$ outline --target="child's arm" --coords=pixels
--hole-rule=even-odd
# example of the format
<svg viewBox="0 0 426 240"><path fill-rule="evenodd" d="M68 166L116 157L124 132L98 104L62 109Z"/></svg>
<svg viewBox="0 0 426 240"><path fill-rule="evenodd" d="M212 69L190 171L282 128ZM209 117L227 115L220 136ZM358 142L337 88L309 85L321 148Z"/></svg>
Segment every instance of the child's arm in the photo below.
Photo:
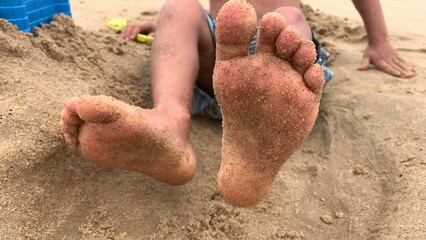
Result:
<svg viewBox="0 0 426 240"><path fill-rule="evenodd" d="M357 69L362 70L367 69L370 63L371 63L381 70L392 75L402 77L410 77L414 76L411 66L404 61L399 55L388 39L388 33L385 22L381 5L379 0L352 0L355 6L362 18L368 35L368 46L365 51L361 64Z"/></svg>

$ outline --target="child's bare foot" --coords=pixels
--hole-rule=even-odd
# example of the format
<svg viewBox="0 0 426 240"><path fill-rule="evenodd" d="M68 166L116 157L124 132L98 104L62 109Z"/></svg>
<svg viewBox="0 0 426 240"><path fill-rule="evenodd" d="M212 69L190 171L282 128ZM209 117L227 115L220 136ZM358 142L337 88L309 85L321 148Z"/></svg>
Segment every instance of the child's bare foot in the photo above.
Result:
<svg viewBox="0 0 426 240"><path fill-rule="evenodd" d="M248 56L248 49L256 29L256 14L252 6L245 1L239 0L231 0L223 6L217 17L217 57L213 83L218 102L222 109L224 130L223 137L222 161L218 176L219 187L225 198L235 205L248 207L256 204L265 197L282 165L300 145L312 128L318 113L319 102L324 81L322 68L314 63L316 56L315 48L313 42L301 40L300 34L291 26L286 26L284 17L276 13L270 13L264 16L261 22L257 54Z"/></svg>
<svg viewBox="0 0 426 240"><path fill-rule="evenodd" d="M83 96L79 98L72 98L66 105L61 115L61 128L64 133L66 141L80 147L81 152L85 158L107 166L136 171L146 174L166 183L177 185L186 183L193 177L195 169L195 157L188 139L189 123L189 117L184 114L179 119L179 114L156 110L147 110L133 106L107 96Z"/></svg>

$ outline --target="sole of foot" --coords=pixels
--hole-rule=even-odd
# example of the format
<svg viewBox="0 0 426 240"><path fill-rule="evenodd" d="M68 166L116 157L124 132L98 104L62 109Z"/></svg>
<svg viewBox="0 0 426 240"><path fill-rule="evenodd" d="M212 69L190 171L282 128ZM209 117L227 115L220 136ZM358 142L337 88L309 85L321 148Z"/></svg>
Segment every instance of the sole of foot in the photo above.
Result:
<svg viewBox="0 0 426 240"><path fill-rule="evenodd" d="M62 112L60 126L67 142L79 147L84 158L106 166L140 172L163 182L174 185L181 185L191 180L195 171L195 156L190 145L188 137L180 132L181 122L161 111L144 109L126 104L113 98L104 96L82 96L69 100Z"/></svg>
<svg viewBox="0 0 426 240"><path fill-rule="evenodd" d="M320 98L324 82L322 67L313 63L316 58L315 45L310 41L302 40L300 35L293 26L288 26L284 18L277 13L268 13L261 20L256 54L248 56L248 49L256 30L256 14L254 8L244 0L231 0L224 5L218 14L216 32L217 41L216 64L213 79L214 90L223 115L222 159L218 177L219 188L223 196L233 205L247 207L257 204L267 195L281 167L293 152L297 150L311 130L317 117Z"/></svg>

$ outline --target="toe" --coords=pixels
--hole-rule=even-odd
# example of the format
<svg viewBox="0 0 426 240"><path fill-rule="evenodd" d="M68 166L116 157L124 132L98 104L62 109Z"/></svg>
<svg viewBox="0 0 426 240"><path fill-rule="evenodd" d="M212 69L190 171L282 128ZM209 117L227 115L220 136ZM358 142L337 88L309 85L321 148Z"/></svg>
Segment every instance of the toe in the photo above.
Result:
<svg viewBox="0 0 426 240"><path fill-rule="evenodd" d="M103 96L83 96L77 99L73 99L68 103L66 107L71 114L78 116L82 120L86 122L97 123L103 123L112 122L118 119L120 115L119 110L117 106L117 100L111 97Z"/></svg>
<svg viewBox="0 0 426 240"><path fill-rule="evenodd" d="M323 67L322 67L318 64L312 64L306 71L304 75L304 80L307 87L316 95L316 96L318 100L321 95L324 84L324 78Z"/></svg>
<svg viewBox="0 0 426 240"><path fill-rule="evenodd" d="M268 13L263 16L261 21L259 34L259 38L256 51L259 52L275 52L276 47L275 44L279 35L283 31L286 22L284 18L281 14L275 13Z"/></svg>
<svg viewBox="0 0 426 240"><path fill-rule="evenodd" d="M77 137L67 133L64 133L64 137L66 142L69 144L71 144L76 146L80 143L79 142Z"/></svg>
<svg viewBox="0 0 426 240"><path fill-rule="evenodd" d="M216 48L216 56L218 60L226 60L237 57L248 55L248 49L256 31L256 13L252 5L242 0L232 0L225 3L217 15L216 34L217 45Z"/></svg>
<svg viewBox="0 0 426 240"><path fill-rule="evenodd" d="M71 110L75 110L76 109L67 105L68 106L64 108L61 113L61 121L63 121L68 125L80 125L84 123L84 122L75 112L69 111ZM71 109L69 110L67 109Z"/></svg>
<svg viewBox="0 0 426 240"><path fill-rule="evenodd" d="M73 135L77 135L78 133L79 125L70 125L66 123L66 122L61 119L60 124L60 130L61 128L62 132L67 133Z"/></svg>
<svg viewBox="0 0 426 240"><path fill-rule="evenodd" d="M317 56L315 46L313 42L311 41L306 40L302 40L302 41L299 47L294 54L292 58L292 62L293 68L303 76L307 68L311 66L315 61Z"/></svg>
<svg viewBox="0 0 426 240"><path fill-rule="evenodd" d="M295 27L290 25L290 26L285 27L285 28L280 34L276 42L276 45L277 55L286 60L289 62L291 62L292 57L295 52L299 47L301 43L301 34L297 31Z"/></svg>

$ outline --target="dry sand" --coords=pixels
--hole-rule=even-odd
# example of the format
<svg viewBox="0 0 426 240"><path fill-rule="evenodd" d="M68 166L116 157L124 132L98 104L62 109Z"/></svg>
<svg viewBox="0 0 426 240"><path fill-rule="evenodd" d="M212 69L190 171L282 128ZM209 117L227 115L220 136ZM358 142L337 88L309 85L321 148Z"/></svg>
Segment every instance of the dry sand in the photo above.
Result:
<svg viewBox="0 0 426 240"><path fill-rule="evenodd" d="M62 138L58 125L60 111L68 98L84 94L106 94L127 102L145 107L150 107L149 46L121 40L113 33L104 29L103 23L110 18L121 16L132 18L151 18L159 3L150 4L146 1L122 1L71 1L76 23L89 31L75 26L69 18L63 17L39 31L36 38L17 31L4 21L0 22L0 239L252 239L426 239L426 153L426 73L424 67L426 60L425 36L421 34L394 34L391 38L404 58L412 63L417 73L413 79L396 78L374 70L360 72L355 70L365 45L365 33L358 23L305 8L318 36L336 57L330 67L337 75L325 89L316 126L303 145L283 167L268 197L257 206L247 209L235 208L226 203L217 191L216 176L220 161L221 127L219 122L195 116L192 121L191 138L198 160L197 174L190 184L179 187L171 187L137 173L103 167L82 159L75 150L67 147Z"/></svg>

